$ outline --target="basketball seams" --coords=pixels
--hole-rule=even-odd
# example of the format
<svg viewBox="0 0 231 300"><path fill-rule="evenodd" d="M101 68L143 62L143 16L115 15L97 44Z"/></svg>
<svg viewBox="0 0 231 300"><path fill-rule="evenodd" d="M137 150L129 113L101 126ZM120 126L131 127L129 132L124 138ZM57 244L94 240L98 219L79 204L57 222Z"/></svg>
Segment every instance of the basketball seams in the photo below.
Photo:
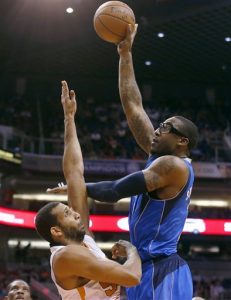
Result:
<svg viewBox="0 0 231 300"><path fill-rule="evenodd" d="M118 1L108 1L99 7L95 13L93 22L94 24L94 28L97 34L104 40L113 43L117 43L121 41L125 37L127 25L130 24L134 26L135 22L135 16L133 10L126 4L122 2Z"/></svg>
<svg viewBox="0 0 231 300"><path fill-rule="evenodd" d="M100 15L95 17L94 20L96 20L96 19L101 17L102 16L109 16L109 17L123 22L128 24L132 24L128 22L123 19L116 16L114 16L109 14L103 13L105 14L100 14ZM102 23L102 20L101 21Z"/></svg>
<svg viewBox="0 0 231 300"><path fill-rule="evenodd" d="M98 18L99 22L101 23L106 30L110 32L114 35L120 37L120 38L124 36L119 35L119 34L114 32L104 24L100 18L99 16Z"/></svg>

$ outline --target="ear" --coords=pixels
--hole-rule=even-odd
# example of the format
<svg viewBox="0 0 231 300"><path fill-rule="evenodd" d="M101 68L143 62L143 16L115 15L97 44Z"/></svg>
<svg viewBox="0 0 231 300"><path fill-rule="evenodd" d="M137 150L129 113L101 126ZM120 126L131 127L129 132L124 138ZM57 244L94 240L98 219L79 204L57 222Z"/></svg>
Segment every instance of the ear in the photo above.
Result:
<svg viewBox="0 0 231 300"><path fill-rule="evenodd" d="M178 144L184 146L182 145L187 146L189 143L189 139L185 137L180 137L179 142Z"/></svg>
<svg viewBox="0 0 231 300"><path fill-rule="evenodd" d="M54 226L50 228L51 235L55 237L58 237L62 236L62 231L58 226Z"/></svg>

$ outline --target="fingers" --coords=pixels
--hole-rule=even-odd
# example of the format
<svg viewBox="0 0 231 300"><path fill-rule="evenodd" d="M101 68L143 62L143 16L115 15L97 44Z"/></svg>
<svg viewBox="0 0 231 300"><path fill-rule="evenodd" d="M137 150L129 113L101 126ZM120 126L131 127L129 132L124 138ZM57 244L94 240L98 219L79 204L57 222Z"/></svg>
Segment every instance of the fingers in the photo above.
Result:
<svg viewBox="0 0 231 300"><path fill-rule="evenodd" d="M72 101L76 101L75 93L74 90L71 90L70 93L70 98Z"/></svg>
<svg viewBox="0 0 231 300"><path fill-rule="evenodd" d="M117 250L113 251L112 255L112 259L117 259L118 257L119 252L120 251Z"/></svg>
<svg viewBox="0 0 231 300"><path fill-rule="evenodd" d="M63 102L67 99L69 99L73 101L76 101L75 97L76 98L74 90L69 91L68 85L66 81L64 80L62 81L61 82L62 86L62 90L61 101Z"/></svg>
<svg viewBox="0 0 231 300"><path fill-rule="evenodd" d="M116 243L112 248L111 250L112 254L112 258L115 259L118 257L119 253L119 249L116 247L118 247Z"/></svg>
<svg viewBox="0 0 231 300"><path fill-rule="evenodd" d="M136 33L138 28L138 24L137 23L133 26L132 24L128 24L127 27L127 35L126 36L128 37L135 36Z"/></svg>
<svg viewBox="0 0 231 300"><path fill-rule="evenodd" d="M63 192L65 185L62 181L61 183L58 183L58 187L52 188L47 188L46 192L50 194L59 194Z"/></svg>
<svg viewBox="0 0 231 300"><path fill-rule="evenodd" d="M62 98L65 97L63 98L68 97L69 97L69 89L66 81L65 81L60 82L62 83Z"/></svg>

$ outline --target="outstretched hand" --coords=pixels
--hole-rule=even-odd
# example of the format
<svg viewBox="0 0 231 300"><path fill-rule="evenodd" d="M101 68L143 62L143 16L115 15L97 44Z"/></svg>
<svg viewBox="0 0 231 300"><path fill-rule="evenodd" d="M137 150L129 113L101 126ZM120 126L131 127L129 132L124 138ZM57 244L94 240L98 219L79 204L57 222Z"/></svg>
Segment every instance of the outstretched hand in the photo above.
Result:
<svg viewBox="0 0 231 300"><path fill-rule="evenodd" d="M119 55L124 54L122 53L130 52L132 48L133 42L137 32L138 24L135 24L134 29L131 24L128 24L127 29L127 31L125 39L118 44L117 48Z"/></svg>
<svg viewBox="0 0 231 300"><path fill-rule="evenodd" d="M67 193L67 185L65 185L62 183L58 183L58 186L53 188L47 188L46 192L49 194L62 194L66 195Z"/></svg>
<svg viewBox="0 0 231 300"><path fill-rule="evenodd" d="M66 81L62 81L62 88L61 101L63 108L65 117L74 117L77 110L77 105L76 100L75 93L72 89L70 92Z"/></svg>

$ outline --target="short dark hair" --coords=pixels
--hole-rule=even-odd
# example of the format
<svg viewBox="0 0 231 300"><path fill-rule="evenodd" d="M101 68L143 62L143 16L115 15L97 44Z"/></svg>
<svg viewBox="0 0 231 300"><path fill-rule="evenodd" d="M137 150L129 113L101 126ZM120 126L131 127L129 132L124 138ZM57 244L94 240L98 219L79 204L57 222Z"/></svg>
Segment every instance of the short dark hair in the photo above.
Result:
<svg viewBox="0 0 231 300"><path fill-rule="evenodd" d="M197 143L198 143L199 135L197 126L190 120L182 116L175 116L173 117L181 121L181 123L177 129L188 138L189 142L188 146L189 150L190 150L196 147Z"/></svg>
<svg viewBox="0 0 231 300"><path fill-rule="evenodd" d="M50 230L51 227L54 226L58 225L57 215L56 217L56 215L52 213L52 211L56 206L60 204L60 202L52 202L47 204L39 210L35 218L35 226L37 231L39 235L50 243L54 243Z"/></svg>

